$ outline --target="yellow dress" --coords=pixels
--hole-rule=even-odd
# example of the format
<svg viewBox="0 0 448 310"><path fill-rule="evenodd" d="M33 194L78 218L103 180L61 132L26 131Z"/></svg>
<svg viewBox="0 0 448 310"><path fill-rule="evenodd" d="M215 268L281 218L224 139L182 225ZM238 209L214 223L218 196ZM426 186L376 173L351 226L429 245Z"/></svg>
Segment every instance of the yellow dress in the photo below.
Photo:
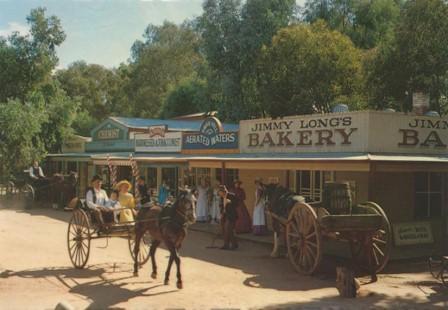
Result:
<svg viewBox="0 0 448 310"><path fill-rule="evenodd" d="M124 194L120 193L119 196L119 201L122 208L135 208L135 201L133 195L129 193ZM133 213L131 209L120 210L120 223L134 221L134 218Z"/></svg>

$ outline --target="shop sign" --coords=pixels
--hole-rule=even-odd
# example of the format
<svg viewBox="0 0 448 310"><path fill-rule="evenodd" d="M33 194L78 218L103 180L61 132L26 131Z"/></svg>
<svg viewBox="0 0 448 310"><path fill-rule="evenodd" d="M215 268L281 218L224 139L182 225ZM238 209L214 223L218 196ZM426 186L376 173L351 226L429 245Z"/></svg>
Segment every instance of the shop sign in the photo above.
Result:
<svg viewBox="0 0 448 310"><path fill-rule="evenodd" d="M149 136L152 137L158 137L156 136L164 137L166 132L167 132L167 126L165 125L162 125L158 126L153 126L149 127Z"/></svg>
<svg viewBox="0 0 448 310"><path fill-rule="evenodd" d="M159 127L158 129L150 130L149 133L134 134L135 142L135 152L181 152L182 136L181 132L169 132L161 131Z"/></svg>
<svg viewBox="0 0 448 310"><path fill-rule="evenodd" d="M430 222L410 222L406 223L399 223L393 225L394 239L397 246L411 245L418 244L429 244L434 242L432 231L431 224Z"/></svg>
<svg viewBox="0 0 448 310"><path fill-rule="evenodd" d="M210 117L205 119L201 126L200 131L196 133L183 133L182 144L183 149L187 150L220 149L238 149L238 132L225 132L221 123L216 117Z"/></svg>
<svg viewBox="0 0 448 310"><path fill-rule="evenodd" d="M105 125L95 132L94 137L98 140L116 140L123 139L124 135L124 133L122 129L118 127L117 127L110 123L106 123Z"/></svg>
<svg viewBox="0 0 448 310"><path fill-rule="evenodd" d="M380 111L355 111L357 112L334 113L319 115L308 115L289 117L278 119L245 120L240 122L240 147L242 153L299 153L354 152L377 153L404 153L429 155L434 154L446 154L448 147L448 119L437 117L420 116Z"/></svg>
<svg viewBox="0 0 448 310"><path fill-rule="evenodd" d="M240 126L241 138L241 152L299 152L303 151L308 152L324 150L340 151L354 148L354 146L359 147L364 143L360 137L360 130L363 125L362 119L362 115L349 115L341 113L334 114L334 115L288 118L276 120L258 120L242 121Z"/></svg>

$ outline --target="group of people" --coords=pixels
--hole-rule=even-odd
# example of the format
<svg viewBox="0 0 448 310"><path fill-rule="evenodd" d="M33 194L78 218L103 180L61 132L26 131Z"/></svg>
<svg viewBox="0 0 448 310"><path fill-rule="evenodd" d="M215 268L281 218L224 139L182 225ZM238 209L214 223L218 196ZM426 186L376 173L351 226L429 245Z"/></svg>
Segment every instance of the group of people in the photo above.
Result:
<svg viewBox="0 0 448 310"><path fill-rule="evenodd" d="M235 224L235 233L245 233L252 232L257 235L265 233L265 220L263 196L263 187L262 180L257 178L255 181L256 187L254 212L251 220L249 213L245 204L246 196L245 190L242 187L242 182L239 180L234 180L232 189L227 190L235 201L237 218ZM202 179L196 188L197 200L196 212L198 222L203 222L218 223L222 220L223 208L224 203L220 191L223 185L217 180L212 187L208 179Z"/></svg>

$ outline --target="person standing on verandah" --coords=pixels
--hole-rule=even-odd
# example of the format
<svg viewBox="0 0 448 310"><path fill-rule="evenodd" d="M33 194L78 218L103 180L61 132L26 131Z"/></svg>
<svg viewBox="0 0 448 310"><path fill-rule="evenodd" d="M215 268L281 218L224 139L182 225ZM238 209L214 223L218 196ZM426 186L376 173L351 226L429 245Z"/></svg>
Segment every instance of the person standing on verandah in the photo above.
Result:
<svg viewBox="0 0 448 310"><path fill-rule="evenodd" d="M207 180L201 179L198 186L197 187L198 196L197 201L196 214L197 222L207 222L208 218L208 191L209 187L206 181Z"/></svg>
<svg viewBox="0 0 448 310"><path fill-rule="evenodd" d="M229 193L225 185L221 185L218 191L219 194L222 199L222 207L221 224L223 235L224 241L224 245L220 249L227 250L234 250L238 248L238 241L234 233L235 229L235 225L238 218L237 207L239 203L237 196L233 193Z"/></svg>
<svg viewBox="0 0 448 310"><path fill-rule="evenodd" d="M234 185L233 192L238 199L238 204L237 208L238 218L236 222L236 226L235 229L236 233L247 233L251 232L251 219L248 211L246 206L244 202L246 199L246 194L243 188L241 187L242 183L240 180L234 180Z"/></svg>
<svg viewBox="0 0 448 310"><path fill-rule="evenodd" d="M256 235L261 235L265 233L266 227L264 207L263 193L264 189L263 183L261 178L256 178L255 181L256 188L255 193L255 206L253 214L253 233Z"/></svg>

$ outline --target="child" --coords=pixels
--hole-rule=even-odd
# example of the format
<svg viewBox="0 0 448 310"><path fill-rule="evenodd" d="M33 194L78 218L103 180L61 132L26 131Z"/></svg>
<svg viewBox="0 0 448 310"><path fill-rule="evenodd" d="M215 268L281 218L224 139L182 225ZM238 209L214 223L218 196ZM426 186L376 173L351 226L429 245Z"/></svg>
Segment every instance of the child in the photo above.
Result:
<svg viewBox="0 0 448 310"><path fill-rule="evenodd" d="M118 209L122 208L121 207L120 203L118 200L119 193L118 190L113 190L111 193L110 198L106 205L107 208ZM114 210L114 222L117 223L118 223L118 216L120 212L120 210L116 210L115 212Z"/></svg>

